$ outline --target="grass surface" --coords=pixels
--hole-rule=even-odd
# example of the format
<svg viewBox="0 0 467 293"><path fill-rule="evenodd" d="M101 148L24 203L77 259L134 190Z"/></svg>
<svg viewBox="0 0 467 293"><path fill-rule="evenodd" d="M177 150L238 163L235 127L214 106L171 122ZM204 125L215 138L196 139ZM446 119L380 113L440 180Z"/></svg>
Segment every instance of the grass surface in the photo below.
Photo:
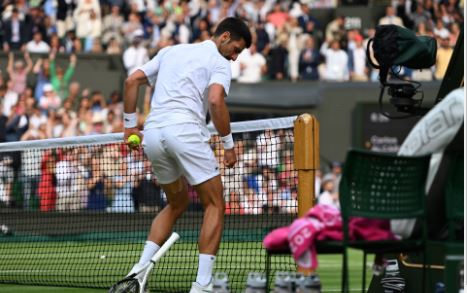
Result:
<svg viewBox="0 0 467 293"><path fill-rule="evenodd" d="M111 284L126 274L139 256L143 244L104 243L100 242L50 242L45 243L2 243L0 259L0 283L19 283L28 285L20 285L0 284L0 292L62 292L69 293L76 292L91 293L108 291L104 289L69 288L66 287L94 287L109 288ZM177 243L157 265L151 277L150 285L154 292L182 292L187 291L196 274L197 258L197 251L196 244L190 243ZM217 259L215 271L228 271L232 292L241 292L245 283L247 273L253 271L264 271L265 256L260 243L256 242L224 242ZM341 264L342 259L340 255L321 255L319 259L320 265L318 272L322 282L323 292L339 292L341 279ZM350 287L355 292L360 291L361 281L362 253L350 250L349 258ZM295 266L290 257L273 257L272 269L291 272ZM367 284L369 284L371 273L367 271ZM46 287L41 285L59 285L65 287ZM367 267L372 265L368 262Z"/></svg>

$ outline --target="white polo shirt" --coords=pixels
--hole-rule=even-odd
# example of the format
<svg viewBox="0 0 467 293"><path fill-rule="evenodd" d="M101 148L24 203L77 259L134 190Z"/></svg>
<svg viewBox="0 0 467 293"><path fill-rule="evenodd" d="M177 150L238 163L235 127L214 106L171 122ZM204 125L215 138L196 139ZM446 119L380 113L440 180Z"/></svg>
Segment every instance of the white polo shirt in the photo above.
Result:
<svg viewBox="0 0 467 293"><path fill-rule="evenodd" d="M146 120L145 129L153 128L182 123L193 122L204 125L208 108L207 95L209 85L218 84L222 85L227 96L230 88L231 74L230 62L220 54L214 42L208 40L201 43L191 44L183 44L165 48L147 63L139 68L146 76L151 85L156 84L151 104L151 110Z"/></svg>

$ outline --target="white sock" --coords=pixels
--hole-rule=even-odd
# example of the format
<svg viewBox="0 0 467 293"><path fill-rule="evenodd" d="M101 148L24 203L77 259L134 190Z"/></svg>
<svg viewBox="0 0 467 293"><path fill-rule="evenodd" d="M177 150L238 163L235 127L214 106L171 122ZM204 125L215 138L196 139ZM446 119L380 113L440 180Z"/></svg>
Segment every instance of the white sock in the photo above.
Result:
<svg viewBox="0 0 467 293"><path fill-rule="evenodd" d="M144 264L150 261L150 260L154 255L160 248L160 246L153 242L148 240L145 244L144 249L142 253L141 257L138 263L140 264Z"/></svg>
<svg viewBox="0 0 467 293"><path fill-rule="evenodd" d="M208 285L211 281L212 275L212 271L215 261L216 257L213 255L204 254L200 254L199 257L199 262L197 275L196 282L202 286L204 286Z"/></svg>

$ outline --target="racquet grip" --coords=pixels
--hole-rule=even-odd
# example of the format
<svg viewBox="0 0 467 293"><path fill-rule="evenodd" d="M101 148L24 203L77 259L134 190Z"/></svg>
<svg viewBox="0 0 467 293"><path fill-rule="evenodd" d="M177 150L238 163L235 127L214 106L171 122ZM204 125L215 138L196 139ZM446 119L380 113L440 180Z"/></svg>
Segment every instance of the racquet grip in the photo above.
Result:
<svg viewBox="0 0 467 293"><path fill-rule="evenodd" d="M169 249L180 237L176 232L173 232L171 235L165 242L151 259L150 261L153 263L157 262Z"/></svg>

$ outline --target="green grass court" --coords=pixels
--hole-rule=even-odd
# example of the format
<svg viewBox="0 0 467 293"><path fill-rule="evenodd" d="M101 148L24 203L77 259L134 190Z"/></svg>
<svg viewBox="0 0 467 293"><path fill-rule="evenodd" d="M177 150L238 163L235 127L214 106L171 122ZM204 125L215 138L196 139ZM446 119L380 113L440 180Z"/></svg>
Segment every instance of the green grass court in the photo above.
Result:
<svg viewBox="0 0 467 293"><path fill-rule="evenodd" d="M105 289L68 288L72 282L76 286L96 286L107 288L116 280L114 276L122 276L126 274L132 265L139 256L141 244L133 244L115 243L109 244L90 242L72 242L30 243L16 243L2 243L2 249L4 253L0 258L0 282L6 282L10 279L20 283L33 282L35 286L0 284L0 292L4 293L13 292L63 292L67 293L78 292L89 293L108 291ZM259 242L224 242L219 254L216 264L216 271L229 271L229 280L234 292L241 292L242 286L245 282L247 271L262 271L264 267L264 257ZM177 243L154 269L150 285L164 288L174 282L185 282L188 286L195 277L197 263L188 266L184 265L197 258L196 243ZM340 292L341 272L341 255L323 255L319 257L320 267L318 271L323 287L323 292ZM361 285L361 266L362 256L361 252L350 250L349 258L350 286L353 292L359 292ZM282 259L280 264L273 262L273 270L290 270L293 266L293 262L290 257L290 261ZM65 287L38 286L40 285L58 284ZM367 285L371 278L371 272L368 268L367 277ZM368 261L367 268L371 267L371 256ZM282 268L285 261L287 269ZM242 249L247 253L241 254ZM253 251L257 254L251 255ZM61 266L56 265L61 262Z"/></svg>

